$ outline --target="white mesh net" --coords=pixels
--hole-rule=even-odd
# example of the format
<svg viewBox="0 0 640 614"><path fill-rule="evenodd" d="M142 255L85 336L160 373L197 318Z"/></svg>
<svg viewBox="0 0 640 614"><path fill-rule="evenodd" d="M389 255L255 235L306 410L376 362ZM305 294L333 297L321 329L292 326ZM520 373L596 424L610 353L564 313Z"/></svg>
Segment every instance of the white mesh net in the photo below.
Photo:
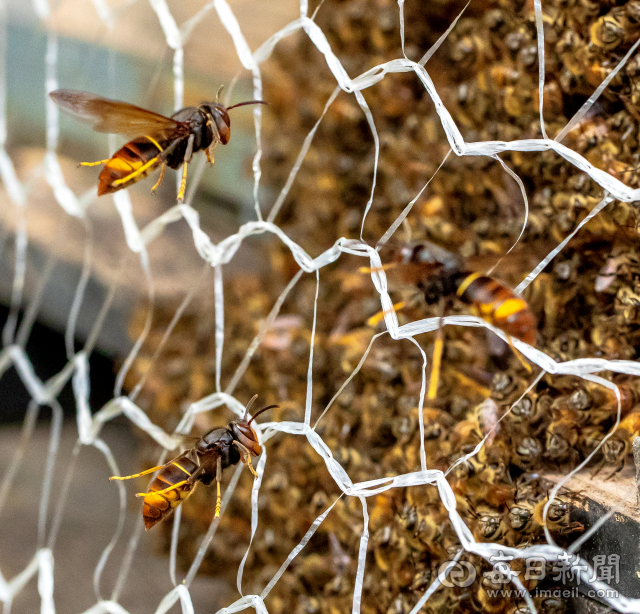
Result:
<svg viewBox="0 0 640 614"><path fill-rule="evenodd" d="M4 566L0 575L0 597L6 611L35 576L43 613L55 612L54 568L67 562L56 559L56 544L76 466L74 461L65 471L63 483L53 490L54 464L60 439L62 414L57 398L64 386L71 380L77 409L77 444L72 453L75 460L85 446L93 446L103 454L111 474L121 473L113 453L100 434L105 423L122 414L170 453L181 441L154 424L135 402L143 382L128 396L121 395L124 378L139 350L150 321L119 372L114 398L102 408L89 407L90 378L88 360L114 299L115 281L100 307L83 348L77 352L73 343L92 264L92 232L86 233L84 266L69 313L66 335L67 364L59 373L43 382L36 374L25 346L41 300L41 292L34 292L28 305L23 300L30 236L25 219L32 200L32 178L19 179L6 145L12 127L7 107L7 2L0 3L0 173L4 186L3 218L13 220L16 240L5 242L10 224L4 224L3 247L13 246L13 276L11 286L11 312L3 330L0 374L14 367L31 398L20 445L3 471L0 510L7 505L26 460L39 406L48 406L52 413L48 451L42 467L42 484L38 499L39 510L36 546L28 565L8 578ZM189 433L197 414L225 405L240 416L244 404L232 396L259 344L275 320L284 301L303 274L314 274L346 253L362 257L374 269L372 280L385 313L386 333L395 340L412 339L417 334L435 330L439 325L437 317L399 326L377 251L355 238L341 239L314 260L277 226L278 213L322 118L309 134L288 180L273 205L260 200L262 107L253 107L255 135L253 220L241 225L235 233L216 243L201 229L199 214L194 208L197 180L192 182L186 204L173 207L140 229L135 220L129 193L121 191L113 196L130 251L138 257L150 298L155 292L147 248L172 224L184 218L192 233L193 245L202 260L215 270L216 374L217 392L188 406L176 432ZM242 67L252 75L254 99L263 98L261 68L281 39L299 31L308 37L323 56L336 82L335 94L326 102L325 112L341 90L354 95L371 129L377 166L379 142L373 116L361 92L393 72L413 72L434 103L451 148L459 156L491 156L500 162L499 154L509 151L541 152L550 149L588 175L603 188L602 202L516 289L522 291L580 228L615 199L627 202L640 198L639 194L562 144L563 136L578 123L616 73L615 69L554 141L547 138L506 142L466 143L439 96L425 66L448 32L417 63L404 56L377 66L351 79L309 12L307 0L300 0L300 16L252 51L228 2L216 0L193 7L192 3L170 5L166 0L151 0L144 10L150 31L159 25L173 56L173 85L176 109L182 107L184 64L192 33L203 21L214 19L228 31ZM246 237L270 232L289 249L300 269L282 293L226 387L220 382L225 343L222 268L232 261ZM456 510L456 498L443 472L429 469L423 446L419 472L354 484L311 423L313 344L312 339L304 421L260 424L262 443L278 432L307 439L344 495L361 501L364 524L360 542L352 610L359 613L369 540L367 498L390 489L411 486L436 487L463 548L487 559L498 552L518 558L534 555L553 561L562 552L546 531L548 543L521 550L494 543L478 543ZM54 13L72 19L72 9L46 0L34 0L31 6L9 7L17 13L33 12L47 36L44 56L40 58L46 75L41 95L46 107L46 152L31 175L43 174L59 207L69 216L82 221L95 199L94 188L79 197L67 182L58 157L59 111L46 94L59 87L59 39ZM143 523L139 521L117 563L118 577L108 598L101 594L101 578L110 555L122 537L127 493L119 482L120 514L113 537L98 561L94 574L95 603L85 612L124 614L119 598L126 582L136 582L131 563L142 536ZM592 358L560 363L522 342L511 340L522 354L550 374L573 374L616 390L616 386L596 374L608 371L640 376L639 363ZM176 580L176 546L172 544L169 568L174 585L157 598L156 614L166 612L179 602L184 613L194 612L190 588L219 523L214 519L184 580ZM245 595L220 611L234 612L249 608L266 613L264 600L334 506L335 502L316 519L302 540L259 595ZM85 7L107 33L126 27L126 9L136 2L113 3L103 0L93 0ZM258 527L258 499L269 451L268 442L257 466L258 477L253 486L251 536ZM640 601L621 596L604 598L620 612L640 612ZM445 325L491 327L481 319L465 316L449 316L444 319ZM541 3L535 0L540 66L545 67ZM427 589L412 611L417 613L438 588L450 566ZM381 239L386 241L408 215L418 195ZM239 475L237 471L224 491L223 512L234 491ZM371 195L362 208L362 225L372 204L376 178L374 173ZM244 565L251 548L251 541L238 571L238 589L242 584ZM584 560L581 582L588 583L593 571ZM361 368L367 353L335 396L334 400ZM404 37L403 2L398 0L401 26L398 36ZM637 42L619 63L620 68L636 50ZM524 589L517 575L510 576L515 588ZM0 565L12 556L0 548ZM590 582L595 589L607 589L601 581ZM535 612L533 600L524 592L528 606ZM420 432L425 431L420 400ZM520 181L526 212L528 208L524 187ZM421 399L427 387L424 372ZM542 98L544 81L541 75L539 85ZM90 486L84 496L91 500ZM491 328L504 339L502 331ZM122 267L133 266L130 259Z"/></svg>

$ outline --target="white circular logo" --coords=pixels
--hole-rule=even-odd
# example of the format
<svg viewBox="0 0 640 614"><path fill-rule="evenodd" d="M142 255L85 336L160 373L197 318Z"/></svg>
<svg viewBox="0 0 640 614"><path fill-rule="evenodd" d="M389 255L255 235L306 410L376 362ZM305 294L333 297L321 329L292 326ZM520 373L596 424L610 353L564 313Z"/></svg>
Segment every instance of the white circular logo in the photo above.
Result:
<svg viewBox="0 0 640 614"><path fill-rule="evenodd" d="M456 587L468 587L475 581L477 573L474 567L469 561L456 561L451 567L448 573L442 581L442 585L449 588ZM443 562L438 569L438 575L442 574L446 571L447 567L452 562Z"/></svg>

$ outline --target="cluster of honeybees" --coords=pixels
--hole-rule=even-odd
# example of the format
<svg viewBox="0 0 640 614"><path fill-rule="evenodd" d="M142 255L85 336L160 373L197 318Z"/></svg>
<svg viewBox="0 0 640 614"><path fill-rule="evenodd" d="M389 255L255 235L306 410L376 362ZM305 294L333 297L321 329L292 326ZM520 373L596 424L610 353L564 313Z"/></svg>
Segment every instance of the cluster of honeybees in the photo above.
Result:
<svg viewBox="0 0 640 614"><path fill-rule="evenodd" d="M549 498L544 473L572 468L595 449L616 421L617 403L612 391L573 377L546 376L525 395L538 370L529 371L506 344L497 344L480 329L446 327L437 395L424 406L424 446L428 467L447 470L460 512L477 540L519 547L545 542L542 512ZM536 346L558 361L589 357L636 359L640 332L640 254L635 246L637 216L633 206L615 202L590 221L528 288L524 296L537 323ZM444 103L468 141L542 137L538 111L538 60L533 3L499 1L469 6L427 68ZM421 442L417 411L424 359L415 344L378 337L363 367L317 424L317 430L354 483L419 470ZM314 257L341 236L357 238L374 172L373 141L368 123L353 96L341 93L326 114L276 222ZM361 611L407 614L460 545L435 487L396 489L369 500L369 543ZM497 162L483 158L448 159L408 218L413 241L431 241L467 259L469 270L485 270L512 246L524 222L522 191ZM551 1L543 3L546 58L544 117L547 134L553 139L640 35L640 2ZM363 236L373 245L436 170L449 148L429 98L414 75L392 74L365 92L381 140L377 187ZM303 437L278 435L266 444L268 459L259 499L260 523L245 570L244 590L259 593L320 513L340 495L323 462ZM345 255L320 272L313 364L312 424L359 362L380 325L380 301L357 257ZM265 173L276 187L284 184L301 145L336 85L322 57L303 35L282 40L265 71ZM504 154L503 159L523 180L531 207L521 249L512 261L503 261L491 275L512 288L563 238L572 231L602 198L602 189L551 151ZM342 497L268 597L269 612L330 613L350 610L363 519L359 499ZM233 394L242 399L259 392L261 404L278 403L268 420L301 420L304 414L316 281L312 274L296 284ZM185 405L215 391L215 322L208 306L181 319L139 397L155 422L174 428ZM633 187L638 180L638 62L633 58L612 82L587 117L562 142ZM315 18L351 77L400 54L398 4L392 0L325 0ZM298 268L286 249L276 243L268 245L271 275L225 280L225 337L222 381L228 383L276 298ZM242 558L250 532L250 476L245 471L203 568L217 574ZM623 422L594 458L589 470L609 476L628 463L633 436L640 434L640 385L632 378L618 377ZM405 3L405 52L417 60L466 5L462 2ZM427 603L424 611L527 612L520 600L491 596L491 580L481 576L471 587L442 587ZM214 513L215 494L202 487L183 507L181 554L189 562ZM397 270L388 273L400 324L440 314L442 305L425 302L425 283L404 283ZM575 513L580 497L564 491L549 506L545 524L558 544L568 544L585 528ZM132 372L131 384L143 371L175 309L169 307L161 315ZM227 414L221 410L197 417L200 432L224 423ZM559 613L567 608L564 600L535 598L540 612ZM453 298L446 302L447 314L468 312L470 302ZM487 562L464 555L480 572L491 571ZM429 357L433 351L433 338L417 338ZM383 263L395 259L391 248L381 249ZM465 458L485 436L486 442L475 456ZM143 323L131 326L134 337Z"/></svg>
<svg viewBox="0 0 640 614"><path fill-rule="evenodd" d="M477 367L489 357L473 334L463 329L447 333L438 399L424 409L424 447L429 468L452 469L449 476L462 516L477 540L520 547L543 542L543 512L550 484L535 473L555 464L546 453L545 436L553 426L548 398L567 401L554 390L525 397L500 424L477 455L463 460L532 379L514 357L508 373L501 370L490 384L490 373ZM378 338L360 372L316 425L318 433L354 482L407 473L420 468L420 437L417 408L422 376L422 357L415 345ZM370 541L362 611L407 612L435 577L440 566L457 554L460 544L434 486L394 490L368 500ZM268 459L259 501L260 523L248 563L244 590L260 591L316 519L340 494L323 461L302 436L278 435L265 444ZM295 608L302 612L343 611L351 603L362 522L361 501L342 497L274 590L268 601L270 611L281 612ZM260 389L263 404L278 401L268 420L303 420L310 338L310 319L300 317L300 308L312 309L315 284L302 282L296 297L288 301L252 362L235 394L241 399ZM214 392L214 325L188 315L170 338L167 357L155 365L143 398L153 420L169 427L177 418L176 406ZM344 303L342 323L328 317L332 311L320 302L314 350L313 425L331 396L358 364L375 331L365 320L374 305L367 299ZM250 533L250 493L253 481L245 471L202 569L217 575L242 558ZM225 290L230 307L226 312L227 345L223 382L229 379L272 303L256 280L249 309L256 319L248 319L238 300L247 289L248 278L227 283ZM188 564L214 515L215 491L200 487L183 506L180 553ZM487 580L472 590L449 587L437 592L431 609L505 611L505 599L489 598ZM584 528L571 514L577 498L566 491L552 501L545 523L558 543L566 543ZM339 303L360 281L340 269L326 272L323 285ZM229 415L222 409L199 417L196 427L199 434L225 423ZM492 568L477 557L466 555L462 558L484 574ZM158 336L169 323L174 310L159 313ZM184 343L193 353L188 359L174 355ZM145 364L142 360L130 375L137 378ZM165 523L163 536L168 540L170 524Z"/></svg>

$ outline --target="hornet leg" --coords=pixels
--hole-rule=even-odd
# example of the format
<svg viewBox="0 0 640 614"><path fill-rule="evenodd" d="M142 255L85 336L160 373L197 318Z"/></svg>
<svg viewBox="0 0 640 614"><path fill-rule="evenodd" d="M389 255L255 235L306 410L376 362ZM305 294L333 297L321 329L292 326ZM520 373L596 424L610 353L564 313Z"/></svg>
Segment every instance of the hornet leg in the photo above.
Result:
<svg viewBox="0 0 640 614"><path fill-rule="evenodd" d="M154 193L161 184L163 180L165 173L166 168L166 164L163 160L161 167L160 175L158 180L154 186L152 187L151 192ZM163 153L167 157L165 152L157 141L150 136L149 135L145 135L147 139L149 139L158 149L160 153L158 157L162 159Z"/></svg>
<svg viewBox="0 0 640 614"><path fill-rule="evenodd" d="M430 377L429 386L426 399L432 401L436 399L441 365L442 356L444 345L443 319L446 308L445 302L441 302L440 309L439 325L437 330L432 359L432 367Z"/></svg>
<svg viewBox="0 0 640 614"><path fill-rule="evenodd" d="M102 160L94 162L82 162L78 164L78 167L82 167L84 166L88 167L106 164L111 159L105 159L107 160Z"/></svg>
<svg viewBox="0 0 640 614"><path fill-rule="evenodd" d="M206 125L211 127L213 134L214 132L214 137L211 144L207 147L205 151L208 163L213 166L214 162L214 150L217 143L219 139L219 134L215 125L210 119Z"/></svg>
<svg viewBox="0 0 640 614"><path fill-rule="evenodd" d="M532 372L532 368L530 364L526 360L522 354L516 348L513 344L510 336L508 337L509 341L508 344L519 362L530 374Z"/></svg>
<svg viewBox="0 0 640 614"><path fill-rule="evenodd" d="M606 463L606 459L604 456L599 463L596 466L591 473L591 478L593 479L603 468Z"/></svg>
<svg viewBox="0 0 640 614"><path fill-rule="evenodd" d="M155 166L159 162L159 158L157 155L139 168L128 175L122 178L117 180L112 183L113 186L119 186L124 184L130 181L136 177L146 172L150 168Z"/></svg>
<svg viewBox="0 0 640 614"><path fill-rule="evenodd" d="M166 164L164 161L161 165L160 175L155 185L152 187L151 192L155 194L156 190L158 189L162 182L164 178L166 168Z"/></svg>
<svg viewBox="0 0 640 614"><path fill-rule="evenodd" d="M370 274L374 272L379 272L386 271L392 269L396 267L398 263L393 262L382 265L381 267L372 268L368 267L359 267L358 272L362 274Z"/></svg>
<svg viewBox="0 0 640 614"><path fill-rule="evenodd" d="M145 497L147 494L162 495L166 493L179 488L186 484L191 484L191 479L187 479L179 482L167 488L161 490L145 492L136 494L136 497Z"/></svg>
<svg viewBox="0 0 640 614"><path fill-rule="evenodd" d="M130 181L136 177L146 172L149 168L153 168L160 163L164 163L167 157L180 141L181 139L174 140L164 151L158 142L148 135L144 135L158 148L158 154L136 170L124 177L113 182L112 186L120 186ZM159 185L159 181L154 188L154 189ZM162 170L161 172L161 179L162 177Z"/></svg>
<svg viewBox="0 0 640 614"><path fill-rule="evenodd" d="M137 493L136 496L139 497L143 497L149 494L156 494L161 495L171 491L180 487L186 484L191 486L196 483L197 480L200 479L200 474L204 472L204 467L200 466L191 474L185 469L176 462L171 463L176 466L186 473L189 477L187 479L180 481L173 485L167 488L161 490L155 491L150 491L146 493Z"/></svg>
<svg viewBox="0 0 640 614"><path fill-rule="evenodd" d="M134 478L146 475L154 472L165 467L164 466L157 466L144 471L140 473L134 474L127 476L111 476L108 480L125 480Z"/></svg>
<svg viewBox="0 0 640 614"><path fill-rule="evenodd" d="M179 190L177 199L178 203L183 203L186 187L187 168L192 156L193 150L194 135L190 134L187 146L184 157L182 178Z"/></svg>
<svg viewBox="0 0 640 614"><path fill-rule="evenodd" d="M391 310L383 310L379 311L375 314L367 319L366 323L368 326L375 327L381 321L386 317L386 315L392 312L396 312L402 309L406 306L406 301L400 301L400 302L393 304Z"/></svg>
<svg viewBox="0 0 640 614"><path fill-rule="evenodd" d="M251 459L251 455L249 451L246 447L236 440L233 442L239 449L240 453L242 462L248 467L253 475L257 478L258 476L255 470L252 465Z"/></svg>
<svg viewBox="0 0 640 614"><path fill-rule="evenodd" d="M222 457L218 456L217 461L216 481L217 489L217 493L215 513L215 518L220 518L221 502L221 486L222 473L221 458Z"/></svg>

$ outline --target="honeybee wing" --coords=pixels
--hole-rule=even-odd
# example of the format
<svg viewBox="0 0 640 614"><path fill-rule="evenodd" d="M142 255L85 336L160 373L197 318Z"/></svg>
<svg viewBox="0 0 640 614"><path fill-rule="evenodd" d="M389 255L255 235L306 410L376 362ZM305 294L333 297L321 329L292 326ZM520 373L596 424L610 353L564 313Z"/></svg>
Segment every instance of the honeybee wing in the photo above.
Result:
<svg viewBox="0 0 640 614"><path fill-rule="evenodd" d="M178 138L183 133L188 132L188 125L173 119L125 102L109 99L87 92L63 89L50 92L50 96L58 106L83 121L92 124L93 130L99 132L121 134L129 136L149 135L154 136L171 134Z"/></svg>

